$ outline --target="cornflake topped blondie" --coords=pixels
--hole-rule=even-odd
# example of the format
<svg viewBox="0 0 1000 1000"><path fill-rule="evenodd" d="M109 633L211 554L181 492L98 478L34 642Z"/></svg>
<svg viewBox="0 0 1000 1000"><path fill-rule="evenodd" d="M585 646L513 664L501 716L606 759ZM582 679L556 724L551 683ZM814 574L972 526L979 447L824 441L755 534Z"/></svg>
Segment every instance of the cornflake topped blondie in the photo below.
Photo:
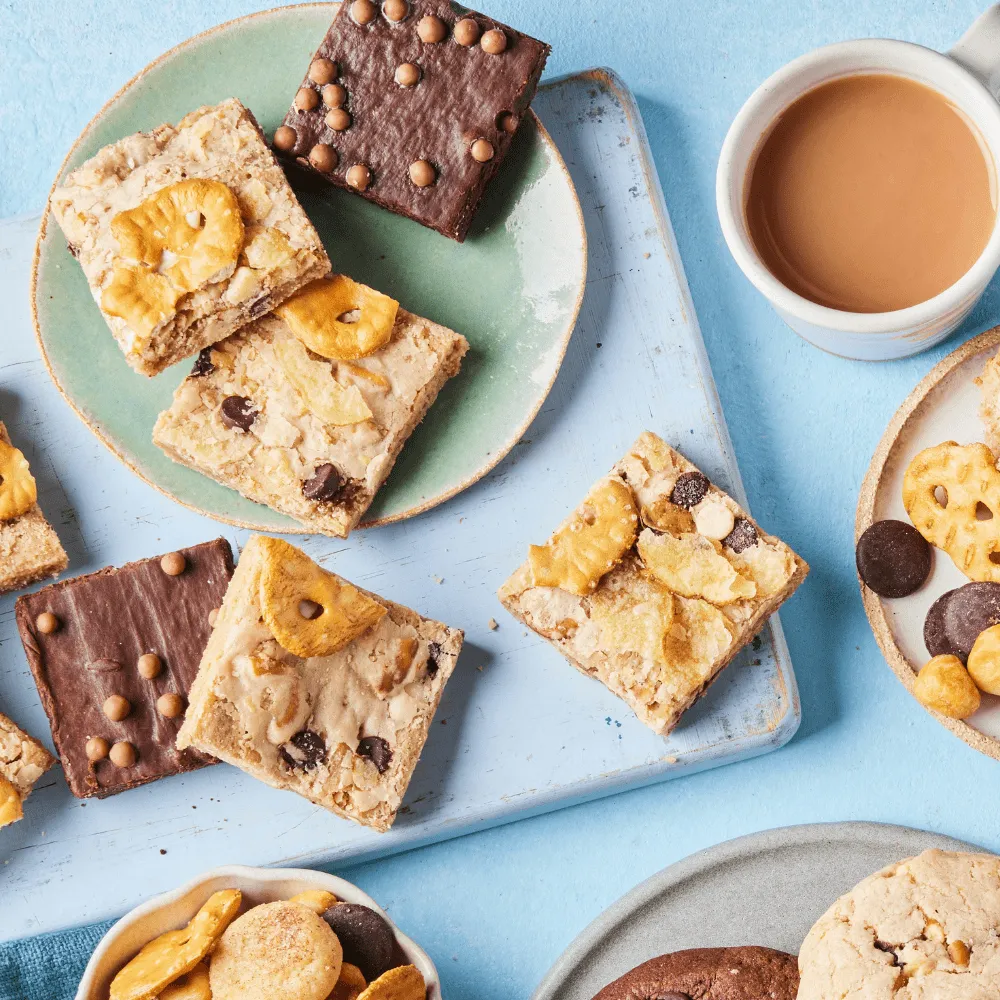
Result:
<svg viewBox="0 0 1000 1000"><path fill-rule="evenodd" d="M685 711L807 575L808 567L785 543L764 533L742 509L682 456L648 431L640 436L629 453L590 492L583 503L543 546L531 546L528 559L499 590L500 599L511 613L558 648L581 672L597 678L634 710L641 721L659 734L669 734Z"/></svg>
<svg viewBox="0 0 1000 1000"><path fill-rule="evenodd" d="M355 527L389 473L400 451L448 379L457 373L469 343L457 333L406 312L393 300L342 275L312 283L275 311L202 354L189 377L177 390L171 407L158 418L152 440L175 461L196 469L252 499L295 518L312 530L344 538Z"/></svg>
<svg viewBox="0 0 1000 1000"><path fill-rule="evenodd" d="M326 252L267 145L252 114L235 98L191 112L176 126L165 124L148 133L136 133L106 147L70 174L52 193L51 208L85 273L93 295L132 369L150 376L216 342L275 307L300 287L331 270Z"/></svg>
<svg viewBox="0 0 1000 1000"><path fill-rule="evenodd" d="M456 665L464 633L359 589L317 565L299 549L279 539L253 535L243 551L190 694L188 711L177 741L179 748L194 747L225 760L270 785L294 791L338 814L383 832L391 826L418 760L445 685Z"/></svg>

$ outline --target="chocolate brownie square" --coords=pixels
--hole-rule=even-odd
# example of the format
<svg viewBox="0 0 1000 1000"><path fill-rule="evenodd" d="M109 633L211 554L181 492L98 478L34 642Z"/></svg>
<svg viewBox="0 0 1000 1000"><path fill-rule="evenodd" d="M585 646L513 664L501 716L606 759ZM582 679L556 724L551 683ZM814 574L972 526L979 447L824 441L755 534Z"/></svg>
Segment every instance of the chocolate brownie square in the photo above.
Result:
<svg viewBox="0 0 1000 1000"><path fill-rule="evenodd" d="M179 751L174 744L184 716L185 700L211 632L210 614L220 607L234 569L232 551L224 538L194 547L64 581L19 598L15 605L18 630L47 715L71 792L78 797L104 797L173 774L190 771L215 762L213 757L191 750Z"/></svg>
<svg viewBox="0 0 1000 1000"><path fill-rule="evenodd" d="M449 0L387 0L380 7L371 0L344 1L316 54L281 126L274 134L274 145L280 154L339 186L352 189L378 204L462 242L485 189L509 149L514 134L533 97L551 47Z"/></svg>

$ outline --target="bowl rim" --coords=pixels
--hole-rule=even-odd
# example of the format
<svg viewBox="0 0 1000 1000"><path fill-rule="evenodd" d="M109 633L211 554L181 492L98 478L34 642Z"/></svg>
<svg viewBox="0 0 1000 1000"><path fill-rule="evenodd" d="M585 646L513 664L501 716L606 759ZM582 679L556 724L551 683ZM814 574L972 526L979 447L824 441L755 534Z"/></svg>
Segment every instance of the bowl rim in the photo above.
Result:
<svg viewBox="0 0 1000 1000"><path fill-rule="evenodd" d="M298 879L312 883L314 888L330 890L341 901L361 904L371 908L387 921L407 959L421 971L429 988L436 987L436 992L430 991L428 997L441 997L440 977L433 961L424 949L399 929L383 908L365 892L351 882L326 872L302 868L268 868L239 865L225 865L208 870L177 887L154 896L127 912L108 929L95 948L86 966L75 995L75 1000L107 1000L94 994L97 978L107 954L120 937L142 920L153 915L196 891L207 883L219 880L231 882L233 888L240 888L239 883L254 882L262 886L271 883Z"/></svg>

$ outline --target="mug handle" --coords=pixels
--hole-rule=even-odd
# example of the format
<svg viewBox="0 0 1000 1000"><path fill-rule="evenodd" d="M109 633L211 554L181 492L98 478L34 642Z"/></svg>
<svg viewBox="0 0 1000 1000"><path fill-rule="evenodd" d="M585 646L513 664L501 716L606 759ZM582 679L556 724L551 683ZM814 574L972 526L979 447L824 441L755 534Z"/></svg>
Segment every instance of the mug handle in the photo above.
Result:
<svg viewBox="0 0 1000 1000"><path fill-rule="evenodd" d="M1000 100L1000 3L996 3L986 10L968 29L947 55L971 73L984 84L994 97Z"/></svg>

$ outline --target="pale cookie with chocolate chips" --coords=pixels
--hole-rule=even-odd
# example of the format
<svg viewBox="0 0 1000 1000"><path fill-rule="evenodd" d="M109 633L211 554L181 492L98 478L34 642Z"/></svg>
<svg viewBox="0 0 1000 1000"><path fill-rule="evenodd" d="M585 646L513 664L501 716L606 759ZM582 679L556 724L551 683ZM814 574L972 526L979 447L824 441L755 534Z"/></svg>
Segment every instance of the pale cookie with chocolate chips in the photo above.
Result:
<svg viewBox="0 0 1000 1000"><path fill-rule="evenodd" d="M930 850L875 873L838 900L811 929L799 952L800 986L797 1000L986 1000L1000 995L1000 858L992 855L958 853Z"/></svg>

